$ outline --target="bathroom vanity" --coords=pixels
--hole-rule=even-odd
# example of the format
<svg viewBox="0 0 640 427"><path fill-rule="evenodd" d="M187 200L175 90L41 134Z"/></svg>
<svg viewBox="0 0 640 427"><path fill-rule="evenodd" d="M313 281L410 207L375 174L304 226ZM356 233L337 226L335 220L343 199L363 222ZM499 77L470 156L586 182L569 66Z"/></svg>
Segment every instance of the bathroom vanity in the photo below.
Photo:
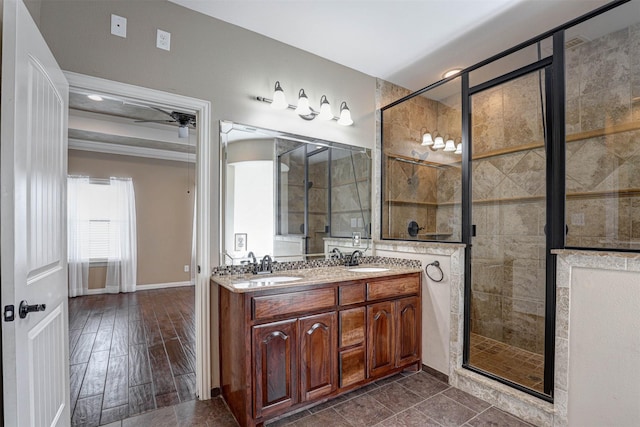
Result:
<svg viewBox="0 0 640 427"><path fill-rule="evenodd" d="M256 426L290 411L329 399L408 368L418 370L421 364L421 276L419 268L392 266L376 267L362 266L358 268L331 267L286 271L260 277L254 275L213 277L211 281L219 285L221 390L223 397L241 426Z"/></svg>

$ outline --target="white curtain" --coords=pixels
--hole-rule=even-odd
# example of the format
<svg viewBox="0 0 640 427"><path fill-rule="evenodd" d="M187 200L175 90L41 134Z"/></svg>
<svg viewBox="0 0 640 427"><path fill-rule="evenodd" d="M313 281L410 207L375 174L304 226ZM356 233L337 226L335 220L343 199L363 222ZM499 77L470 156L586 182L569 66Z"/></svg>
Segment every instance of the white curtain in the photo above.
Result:
<svg viewBox="0 0 640 427"><path fill-rule="evenodd" d="M70 176L67 180L67 197L68 205L67 209L68 253L68 280L69 296L72 297L84 295L88 294L89 256L88 258L89 238L89 220L86 210L82 209L78 197L81 187L89 185L89 177L82 177Z"/></svg>
<svg viewBox="0 0 640 427"><path fill-rule="evenodd" d="M110 240L111 244L115 245L107 262L106 289L108 293L131 292L136 291L137 261L136 214L135 203L135 197L132 178L118 178L110 177L110 183L115 193L116 202L112 208L110 231L111 236Z"/></svg>

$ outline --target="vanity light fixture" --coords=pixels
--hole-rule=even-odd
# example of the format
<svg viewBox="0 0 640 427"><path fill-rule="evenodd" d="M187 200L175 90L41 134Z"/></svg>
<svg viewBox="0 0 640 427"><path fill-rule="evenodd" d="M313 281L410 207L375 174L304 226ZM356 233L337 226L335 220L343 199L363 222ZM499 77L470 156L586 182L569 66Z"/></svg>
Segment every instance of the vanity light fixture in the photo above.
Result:
<svg viewBox="0 0 640 427"><path fill-rule="evenodd" d="M345 101L344 100L341 104L340 109L340 117L338 120L338 124L345 126L349 126L353 124L353 119L352 121L350 111Z"/></svg>
<svg viewBox="0 0 640 427"><path fill-rule="evenodd" d="M311 109L309 105L309 100L306 94L303 89L300 89L298 96L298 102L297 106L295 110L296 114L303 116L308 116L312 113Z"/></svg>
<svg viewBox="0 0 640 427"><path fill-rule="evenodd" d="M283 90L280 85L280 81L276 81L274 90L273 101L271 104L271 108L279 110L287 109L289 105L286 101L286 98Z"/></svg>
<svg viewBox="0 0 640 427"><path fill-rule="evenodd" d="M324 120L332 120L334 116L333 117L333 112L331 111L331 107L327 99L326 95L322 95L320 102L320 111L318 117L319 119Z"/></svg>
<svg viewBox="0 0 640 427"><path fill-rule="evenodd" d="M340 109L340 117L334 116L329 102L326 95L323 95L320 100L320 109L317 111L310 107L309 99L305 93L304 89L300 89L298 96L298 102L295 106L287 103L284 92L279 81L275 82L273 99L257 96L256 100L271 104L271 108L276 109L293 109L303 120L312 120L318 117L322 120L336 120L340 125L349 126L353 124L350 111L345 101L342 102Z"/></svg>
<svg viewBox="0 0 640 427"><path fill-rule="evenodd" d="M432 147L432 149L437 150L445 148L445 143L443 137L439 135L437 135L434 140L434 144Z"/></svg>
<svg viewBox="0 0 640 427"><path fill-rule="evenodd" d="M422 140L421 145L424 146L430 146L434 144L433 138L431 133L425 128L423 128L420 130L424 129L425 131L422 136Z"/></svg>
<svg viewBox="0 0 640 427"><path fill-rule="evenodd" d="M456 154L461 155L462 153L462 144L460 143L458 143L456 147L456 151L455 149L454 154Z"/></svg>
<svg viewBox="0 0 640 427"><path fill-rule="evenodd" d="M445 146L443 150L445 152L454 152L456 149L455 143L453 139L452 138L448 138L450 139L447 139Z"/></svg>
<svg viewBox="0 0 640 427"><path fill-rule="evenodd" d="M103 101L103 97L97 94L90 94L86 96L88 97L88 98L94 101L101 102L99 101Z"/></svg>

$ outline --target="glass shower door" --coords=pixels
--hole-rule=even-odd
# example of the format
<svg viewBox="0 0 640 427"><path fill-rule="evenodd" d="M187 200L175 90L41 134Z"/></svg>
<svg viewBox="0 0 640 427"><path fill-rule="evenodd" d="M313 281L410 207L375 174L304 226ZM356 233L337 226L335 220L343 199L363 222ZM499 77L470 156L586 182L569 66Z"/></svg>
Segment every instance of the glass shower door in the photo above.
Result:
<svg viewBox="0 0 640 427"><path fill-rule="evenodd" d="M547 252L545 229L547 203L546 194L545 109L545 70L541 69L474 93L470 96L472 157L471 168L471 214L472 222L470 328L468 365L492 375L538 392L544 393L545 319L546 266Z"/></svg>

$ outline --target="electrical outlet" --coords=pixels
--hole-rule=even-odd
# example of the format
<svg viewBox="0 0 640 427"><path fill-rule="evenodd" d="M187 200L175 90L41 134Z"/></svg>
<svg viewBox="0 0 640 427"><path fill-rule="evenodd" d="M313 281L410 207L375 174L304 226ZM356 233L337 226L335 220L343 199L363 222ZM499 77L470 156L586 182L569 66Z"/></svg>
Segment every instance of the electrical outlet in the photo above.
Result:
<svg viewBox="0 0 640 427"><path fill-rule="evenodd" d="M359 232L353 232L352 237L352 243L354 247L359 247L361 242L361 233Z"/></svg>
<svg viewBox="0 0 640 427"><path fill-rule="evenodd" d="M126 38L127 26L127 19L118 15L112 14L111 17L111 34L124 38Z"/></svg>
<svg viewBox="0 0 640 427"><path fill-rule="evenodd" d="M157 30L157 39L156 46L157 48L165 50L170 51L170 49L171 33L158 29Z"/></svg>
<svg viewBox="0 0 640 427"><path fill-rule="evenodd" d="M191 270L190 269L189 265L184 265L184 272L187 273Z"/></svg>

